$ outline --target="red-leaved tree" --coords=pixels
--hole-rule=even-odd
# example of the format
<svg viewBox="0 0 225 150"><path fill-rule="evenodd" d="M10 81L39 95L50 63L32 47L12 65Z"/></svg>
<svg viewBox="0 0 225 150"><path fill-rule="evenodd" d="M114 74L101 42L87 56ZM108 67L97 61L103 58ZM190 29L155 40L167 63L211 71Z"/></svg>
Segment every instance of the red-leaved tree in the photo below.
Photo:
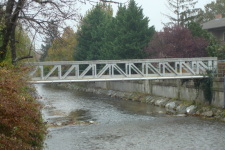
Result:
<svg viewBox="0 0 225 150"><path fill-rule="evenodd" d="M191 33L188 28L175 25L176 26L170 27L165 27L163 31L164 32L159 32L155 33L154 37L150 41L148 45L145 49L148 54L148 58L181 58L202 57L206 57L207 55L206 47L208 46L208 41L202 38L198 37L193 37Z"/></svg>

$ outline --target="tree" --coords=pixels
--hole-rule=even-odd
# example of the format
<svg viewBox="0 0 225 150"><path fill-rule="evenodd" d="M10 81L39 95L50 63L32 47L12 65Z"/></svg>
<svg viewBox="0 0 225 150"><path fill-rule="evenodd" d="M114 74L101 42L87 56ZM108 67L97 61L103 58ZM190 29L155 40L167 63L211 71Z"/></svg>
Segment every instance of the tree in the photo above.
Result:
<svg viewBox="0 0 225 150"><path fill-rule="evenodd" d="M2 6L6 6L6 11L5 9L3 16L3 20L5 21L1 22L1 26L4 25L2 30L0 31L0 35L3 37L2 44L0 47L0 63L5 59L7 52L7 47L10 40L10 48L12 52L13 57L12 58L12 62L14 63L20 60L33 57L29 55L18 58L15 58L15 30L19 20L21 24L26 25L30 31L33 30L35 31L34 36L36 32L43 34L47 26L51 19L53 19L61 28L65 24L65 20L77 20L78 14L77 9L75 9L76 3L78 1L57 1L45 0L41 1L37 0L6 0L0 5ZM82 0L79 2L86 2L86 0Z"/></svg>
<svg viewBox="0 0 225 150"><path fill-rule="evenodd" d="M108 32L107 30L103 31L105 27L103 23L106 22L106 19L112 17L109 12L102 9L102 5L104 4L99 3L101 4L98 4L91 10L87 13L86 17L83 18L82 24L80 27L80 29L77 34L78 36L77 41L78 39L78 44L76 48L75 47L74 59L77 60L96 60L100 58L100 50L103 45L102 37L104 37L104 32Z"/></svg>
<svg viewBox="0 0 225 150"><path fill-rule="evenodd" d="M14 56L22 57L28 55L35 55L34 48L35 47L31 44L32 42L26 31L23 29L21 25L18 25L15 30L15 51L16 49ZM1 66L10 65L12 62L12 57L13 57L12 53L9 48L11 47L9 45L7 48L8 50L6 54L6 58L5 59L0 65ZM24 61L35 61L35 58L27 60L24 59Z"/></svg>
<svg viewBox="0 0 225 150"><path fill-rule="evenodd" d="M42 43L41 48L42 54L40 60L40 61L44 61L45 59L48 55L48 51L50 47L51 47L54 40L59 37L58 25L55 24L53 20L48 24L48 30L46 32L46 36L44 40L44 46Z"/></svg>
<svg viewBox="0 0 225 150"><path fill-rule="evenodd" d="M172 15L164 14L162 15L167 16L165 17L169 18L170 22L166 23L163 24L167 26L173 25L175 24L179 26L182 25L186 25L189 21L193 20L197 17L197 13L199 10L199 8L194 8L196 3L199 1L197 0L167 0L168 4L169 5L166 5L170 12L171 11L174 15L175 13L176 17L170 16Z"/></svg>
<svg viewBox="0 0 225 150"><path fill-rule="evenodd" d="M102 24L103 24L102 26L102 30L100 31L104 32L101 34L103 35L101 39L104 44L101 46L100 51L99 49L101 55L99 57L100 60L112 60L117 59L117 54L116 56L113 50L114 46L113 43L117 36L117 33L115 27L115 18L108 15Z"/></svg>
<svg viewBox="0 0 225 150"><path fill-rule="evenodd" d="M154 38L150 41L147 48L146 47L146 51L148 54L148 58L184 58L199 57L203 57L208 56L207 50L206 49L208 45L208 41L205 39L200 37L196 37L192 36L191 32L188 28L179 26L175 25L171 27L165 27L163 31L164 32L159 32L155 34Z"/></svg>
<svg viewBox="0 0 225 150"><path fill-rule="evenodd" d="M212 1L212 2L204 6L204 10L200 9L198 12L201 17L199 18L198 22L201 23L207 22L211 20L215 19L215 15L220 14L222 14L223 17L225 17L225 8L224 10L225 4L225 0L215 0L217 1Z"/></svg>
<svg viewBox="0 0 225 150"><path fill-rule="evenodd" d="M214 57L218 57L219 51L218 52L219 46L219 44L214 36L206 31L207 30L202 29L202 26L198 23L193 21L189 23L188 24L187 26L188 28L191 32L192 36L202 38L208 41L208 45L206 49L208 52L208 56Z"/></svg>
<svg viewBox="0 0 225 150"><path fill-rule="evenodd" d="M62 37L59 37L54 40L51 47L50 47L48 51L48 56L44 59L47 61L71 61L73 60L73 56L74 48L77 44L76 32L75 34L73 30L73 29L69 28L71 27L66 27L63 32Z"/></svg>
<svg viewBox="0 0 225 150"><path fill-rule="evenodd" d="M124 6L120 6L117 15L115 19L115 31L117 35L114 42L113 43L113 52L115 56L116 59L139 59L144 58L145 54L144 48L155 33L155 29L154 26L149 27L148 24L149 23L149 19L143 15L143 9L140 7L138 7L134 0L130 0L130 1L127 8Z"/></svg>

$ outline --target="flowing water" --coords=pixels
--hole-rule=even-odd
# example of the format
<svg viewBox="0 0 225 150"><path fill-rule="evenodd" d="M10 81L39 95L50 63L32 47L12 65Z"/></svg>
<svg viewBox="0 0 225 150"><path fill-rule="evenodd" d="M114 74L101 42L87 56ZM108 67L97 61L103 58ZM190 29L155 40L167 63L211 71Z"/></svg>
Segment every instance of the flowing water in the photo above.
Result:
<svg viewBox="0 0 225 150"><path fill-rule="evenodd" d="M49 128L49 134L45 141L47 145L46 149L53 150L178 150L182 149L193 150L225 150L225 123L212 120L205 120L195 117L179 117L167 116L165 113L165 109L142 103L122 100L111 98L107 96L99 95L66 89L61 87L55 87L48 85L37 85L37 91L43 97L41 101L45 106L42 112L45 120L50 124L55 124L56 126ZM62 123L67 122L67 124Z"/></svg>

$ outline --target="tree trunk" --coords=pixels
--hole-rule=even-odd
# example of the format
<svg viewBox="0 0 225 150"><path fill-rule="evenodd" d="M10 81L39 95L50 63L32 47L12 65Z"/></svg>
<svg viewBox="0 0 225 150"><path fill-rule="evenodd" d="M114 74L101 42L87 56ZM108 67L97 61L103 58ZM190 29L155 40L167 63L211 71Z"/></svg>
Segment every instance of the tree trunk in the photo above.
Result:
<svg viewBox="0 0 225 150"><path fill-rule="evenodd" d="M15 39L15 33L16 25L13 25L11 33L10 46L11 50L11 54L12 64L15 65L16 65L16 58L17 58L16 54Z"/></svg>
<svg viewBox="0 0 225 150"><path fill-rule="evenodd" d="M17 6L15 2L15 0L8 0L6 7L5 22L5 26L1 32L0 31L0 35L3 35L3 43L1 47L0 48L0 64L5 59L7 51L7 46L10 40L11 32L12 34L12 29L15 24L15 27L18 19L19 14L23 8L24 6L25 0L20 0L17 2ZM15 11L13 8L14 8L14 5L16 5L16 6ZM14 11L13 13L13 9Z"/></svg>

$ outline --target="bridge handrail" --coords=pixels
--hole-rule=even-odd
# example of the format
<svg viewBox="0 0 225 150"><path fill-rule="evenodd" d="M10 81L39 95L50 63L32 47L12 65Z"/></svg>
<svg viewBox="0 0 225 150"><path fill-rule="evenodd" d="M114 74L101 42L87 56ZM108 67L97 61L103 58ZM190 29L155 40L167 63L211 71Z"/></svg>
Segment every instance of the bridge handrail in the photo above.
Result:
<svg viewBox="0 0 225 150"><path fill-rule="evenodd" d="M194 58L172 58L154 59L138 59L120 60L99 60L81 61L57 61L39 62L29 62L24 64L37 65L70 65L87 64L104 64L109 63L107 64L116 63L116 64L123 63L143 63L148 62L148 63L171 62L178 62L183 61L181 62L192 61L217 61L217 57L198 57Z"/></svg>

